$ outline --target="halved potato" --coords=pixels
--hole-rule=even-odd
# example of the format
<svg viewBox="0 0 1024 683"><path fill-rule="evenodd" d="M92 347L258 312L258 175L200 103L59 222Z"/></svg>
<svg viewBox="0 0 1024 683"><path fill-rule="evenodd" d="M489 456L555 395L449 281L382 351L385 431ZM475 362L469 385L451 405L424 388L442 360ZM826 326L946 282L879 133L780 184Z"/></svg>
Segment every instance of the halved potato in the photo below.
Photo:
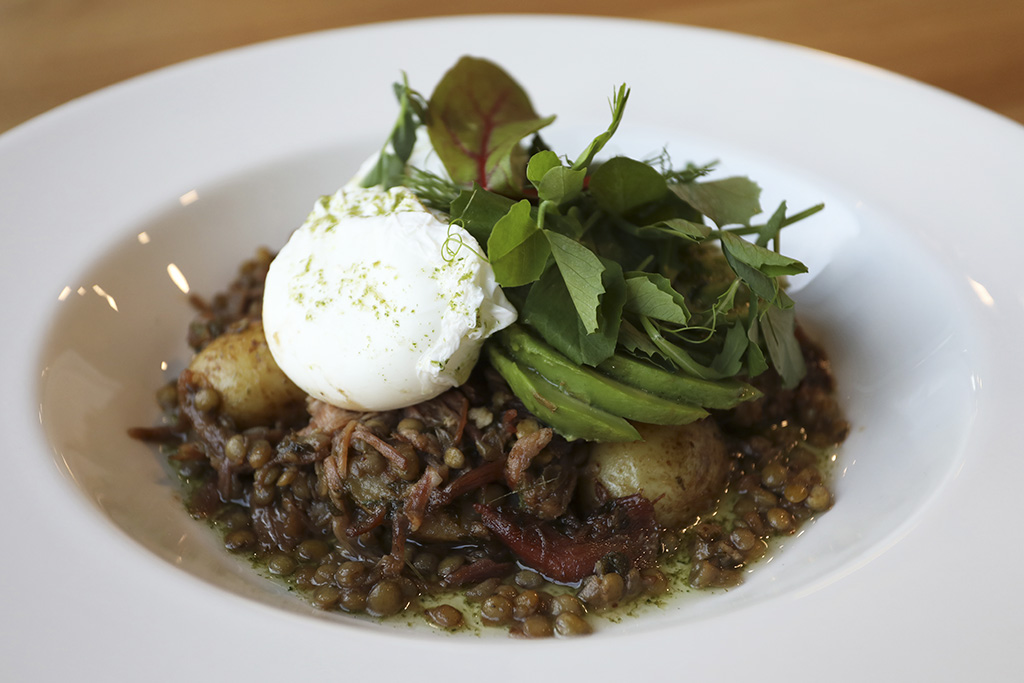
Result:
<svg viewBox="0 0 1024 683"><path fill-rule="evenodd" d="M188 369L203 375L221 395L221 411L232 418L239 429L265 424L272 424L276 418L301 411L304 405L306 394L287 377L274 361L266 341L261 323L254 322L241 332L224 334L214 340L194 357Z"/></svg>
<svg viewBox="0 0 1024 683"><path fill-rule="evenodd" d="M600 485L613 497L618 498L639 493L653 502L658 522L670 528L682 528L693 522L697 516L711 507L723 494L727 484L731 463L717 425L710 418L685 425L671 426L635 424L642 437L641 441L622 443L598 443L593 445L581 482L583 500L596 505L596 485Z"/></svg>

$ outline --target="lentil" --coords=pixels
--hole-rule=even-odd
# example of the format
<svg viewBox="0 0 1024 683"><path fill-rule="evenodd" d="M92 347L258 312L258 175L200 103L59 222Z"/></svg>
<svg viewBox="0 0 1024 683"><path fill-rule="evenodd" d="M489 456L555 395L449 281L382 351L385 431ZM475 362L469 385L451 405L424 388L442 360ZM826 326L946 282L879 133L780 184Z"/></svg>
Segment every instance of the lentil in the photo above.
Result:
<svg viewBox="0 0 1024 683"><path fill-rule="evenodd" d="M304 560L318 561L327 555L331 550L324 541L317 539L308 539L300 543L297 548L297 553L300 558Z"/></svg>
<svg viewBox="0 0 1024 683"><path fill-rule="evenodd" d="M283 576L287 576L293 573L297 567L297 563L291 555L280 553L270 557L267 563L269 571L276 575Z"/></svg>
<svg viewBox="0 0 1024 683"><path fill-rule="evenodd" d="M522 588L536 589L541 587L545 582L542 576L536 572L529 570L522 570L517 572L514 578L515 583Z"/></svg>
<svg viewBox="0 0 1024 683"><path fill-rule="evenodd" d="M315 567L305 565L303 566L298 566L293 573L293 579L296 584L301 587L308 588L312 587L312 578L315 572Z"/></svg>
<svg viewBox="0 0 1024 683"><path fill-rule="evenodd" d="M335 573L335 579L339 586L351 588L362 584L368 573L366 565L361 562L355 561L347 561L339 566Z"/></svg>
<svg viewBox="0 0 1024 683"><path fill-rule="evenodd" d="M247 454L247 449L246 440L244 436L240 434L236 434L229 439L225 445L225 457L231 462L237 464L242 462L245 458Z"/></svg>
<svg viewBox="0 0 1024 683"><path fill-rule="evenodd" d="M554 620L554 629L558 636L567 637L585 635L592 633L592 628L582 616L574 613L566 612L557 615Z"/></svg>
<svg viewBox="0 0 1024 683"><path fill-rule="evenodd" d="M220 516L218 521L227 529L231 530L247 528L249 523L248 516L245 511L239 508L233 507L228 509Z"/></svg>
<svg viewBox="0 0 1024 683"><path fill-rule="evenodd" d="M533 590L523 590L516 598L513 605L513 616L518 619L523 619L540 611L541 605L541 598L537 591Z"/></svg>
<svg viewBox="0 0 1024 683"><path fill-rule="evenodd" d="M494 594L496 589L500 583L500 579L496 577L492 577L472 587L468 588L465 592L466 597L471 600L481 601Z"/></svg>
<svg viewBox="0 0 1024 683"><path fill-rule="evenodd" d="M755 505L759 510L762 510L774 507L778 505L778 497L769 491L759 488L752 490L749 494Z"/></svg>
<svg viewBox="0 0 1024 683"><path fill-rule="evenodd" d="M554 635L554 628L551 619L543 615L534 614L523 620L522 625L522 634L528 638L546 638Z"/></svg>
<svg viewBox="0 0 1024 683"><path fill-rule="evenodd" d="M787 475L786 468L777 463L772 463L765 466L761 474L761 480L763 485L770 489L776 489L782 487L785 483Z"/></svg>
<svg viewBox="0 0 1024 683"><path fill-rule="evenodd" d="M512 602L505 596L496 594L489 597L484 600L481 606L481 617L485 624L492 625L506 624L512 619L514 610Z"/></svg>
<svg viewBox="0 0 1024 683"><path fill-rule="evenodd" d="M313 593L313 605L321 609L329 609L337 604L341 596L341 592L337 587L328 585L322 585Z"/></svg>
<svg viewBox="0 0 1024 683"><path fill-rule="evenodd" d="M225 536L224 544L227 549L233 551L241 551L250 549L254 547L256 543L256 539L253 533L247 529L241 529L232 531Z"/></svg>
<svg viewBox="0 0 1024 683"><path fill-rule="evenodd" d="M793 527L793 517L791 513L783 508L779 507L775 507L767 511L766 518L770 526L777 531L784 532L791 530Z"/></svg>
<svg viewBox="0 0 1024 683"><path fill-rule="evenodd" d="M436 574L438 569L439 561L437 556L428 552L420 552L415 555L411 564L418 573L423 576L430 576Z"/></svg>
<svg viewBox="0 0 1024 683"><path fill-rule="evenodd" d="M398 424L396 430L399 434L406 433L412 433L414 434L423 433L425 425L422 421L416 418L403 418Z"/></svg>
<svg viewBox="0 0 1024 683"><path fill-rule="evenodd" d="M453 469L460 469L465 467L466 461L464 453L456 447L448 447L444 453L444 464Z"/></svg>
<svg viewBox="0 0 1024 683"><path fill-rule="evenodd" d="M442 577L448 576L465 564L465 557L462 555L449 555L439 561L437 568L437 574Z"/></svg>
<svg viewBox="0 0 1024 683"><path fill-rule="evenodd" d="M737 550L744 551L749 551L753 549L757 542L757 538L753 532L748 528L742 527L738 527L730 534L730 541Z"/></svg>
<svg viewBox="0 0 1024 683"><path fill-rule="evenodd" d="M266 488L271 488L275 486L278 479L281 474L281 468L276 465L268 465L261 468L255 472L254 480L254 484Z"/></svg>
<svg viewBox="0 0 1024 683"><path fill-rule="evenodd" d="M277 479L275 483L276 487L286 487L291 485L295 481L299 471L293 467L289 467L284 469L284 470Z"/></svg>
<svg viewBox="0 0 1024 683"><path fill-rule="evenodd" d="M452 606L447 604L443 604L427 610L426 614L436 625L449 630L454 630L462 627L464 623L462 614L459 610Z"/></svg>
<svg viewBox="0 0 1024 683"><path fill-rule="evenodd" d="M220 394L214 389L207 387L203 387L197 391L193 399L196 409L202 412L212 412L218 408L221 400Z"/></svg>
<svg viewBox="0 0 1024 683"><path fill-rule="evenodd" d="M519 592L514 585L503 584L497 587L494 592L496 595L500 595L513 602L517 597Z"/></svg>
<svg viewBox="0 0 1024 683"><path fill-rule="evenodd" d="M264 439L256 439L251 446L247 454L247 460L249 464L254 470L265 466L273 457L273 449L268 440Z"/></svg>
<svg viewBox="0 0 1024 683"><path fill-rule="evenodd" d="M783 492L783 495L788 502L792 504L798 504L803 502L807 497L809 492L803 484L794 482L786 485Z"/></svg>
<svg viewBox="0 0 1024 683"><path fill-rule="evenodd" d="M821 484L817 484L811 488L805 503L809 509L816 511L823 511L828 509L831 505L831 495L828 489Z"/></svg>
<svg viewBox="0 0 1024 683"><path fill-rule="evenodd" d="M312 583L315 585L324 585L333 582L338 568L337 565L326 563L317 567L311 579Z"/></svg>
<svg viewBox="0 0 1024 683"><path fill-rule="evenodd" d="M178 401L177 382L169 382L161 387L157 392L156 399L159 406L163 411L168 412L177 407Z"/></svg>
<svg viewBox="0 0 1024 683"><path fill-rule="evenodd" d="M551 605L551 614L555 616L566 613L582 617L587 613L582 602L576 596L566 593L553 597Z"/></svg>
<svg viewBox="0 0 1024 683"><path fill-rule="evenodd" d="M262 506L268 506L273 502L276 495L275 487L271 486L266 486L255 482L252 489L251 501L253 505Z"/></svg>
<svg viewBox="0 0 1024 683"><path fill-rule="evenodd" d="M605 608L614 605L622 598L625 586L622 576L613 572L600 575L592 575L584 580L578 592L579 599L591 606L598 608Z"/></svg>
<svg viewBox="0 0 1024 683"><path fill-rule="evenodd" d="M373 586L366 597L365 610L373 616L390 616L396 614L404 608L405 602L402 587L396 582L392 580L383 580Z"/></svg>
<svg viewBox="0 0 1024 683"><path fill-rule="evenodd" d="M640 576L644 593L651 595L663 594L669 591L670 587L668 578L662 571L651 568L643 571Z"/></svg>
<svg viewBox="0 0 1024 683"><path fill-rule="evenodd" d="M346 611L355 613L365 611L367 604L367 595L364 591L348 588L350 589L342 589L339 598L339 606Z"/></svg>

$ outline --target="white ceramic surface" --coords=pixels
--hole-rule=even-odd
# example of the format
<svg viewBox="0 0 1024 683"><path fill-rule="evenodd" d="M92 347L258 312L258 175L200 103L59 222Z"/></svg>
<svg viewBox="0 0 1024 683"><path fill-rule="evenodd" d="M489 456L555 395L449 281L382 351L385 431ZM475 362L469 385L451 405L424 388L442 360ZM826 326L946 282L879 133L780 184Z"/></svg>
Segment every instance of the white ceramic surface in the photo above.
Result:
<svg viewBox="0 0 1024 683"><path fill-rule="evenodd" d="M420 681L473 671L495 681L589 673L601 680L640 675L748 678L775 662L827 680L1014 680L1024 594L1015 581L1024 553L1015 536L1016 491L1024 477L1015 404L1024 376L1014 348L1024 329L1024 292L1013 274L1023 245L1015 199L1023 181L1024 129L985 110L914 82L821 53L719 32L620 20L520 16L459 18L383 24L276 41L175 66L77 100L0 137L0 267L5 325L0 383L4 388L4 562L0 563L0 680L266 680L283 676L417 675ZM186 514L154 453L124 436L124 428L154 421L153 389L188 361L182 334L190 312L167 267L174 263L195 293L213 293L259 244L280 245L320 194L334 191L380 141L394 113L390 84L403 69L423 92L464 52L503 63L527 88L538 111L560 115L547 137L559 148L574 150L607 125L607 95L622 81L634 91L613 147L638 156L667 147L677 161L721 159L721 173L749 174L765 188L765 207L785 197L793 209L825 200L827 211L785 232L786 250L805 260L813 273L795 284L802 317L829 348L854 431L839 457L836 507L756 570L741 589L690 599L578 641L541 643L445 636L319 614L237 564ZM525 32L547 50L520 50Z"/></svg>

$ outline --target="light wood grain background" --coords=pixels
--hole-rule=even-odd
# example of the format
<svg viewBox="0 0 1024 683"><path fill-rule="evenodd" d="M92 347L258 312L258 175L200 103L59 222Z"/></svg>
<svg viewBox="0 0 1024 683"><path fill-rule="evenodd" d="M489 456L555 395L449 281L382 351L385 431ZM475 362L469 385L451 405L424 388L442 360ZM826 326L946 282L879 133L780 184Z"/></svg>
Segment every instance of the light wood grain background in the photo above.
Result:
<svg viewBox="0 0 1024 683"><path fill-rule="evenodd" d="M791 42L863 61L935 85L1024 123L1024 0L589 0L526 0L486 3L470 0L299 0L264 2L257 0L0 0L0 133L65 101L120 80L183 60L271 38L329 28L394 19L442 15L499 12L587 14L641 18L716 28Z"/></svg>

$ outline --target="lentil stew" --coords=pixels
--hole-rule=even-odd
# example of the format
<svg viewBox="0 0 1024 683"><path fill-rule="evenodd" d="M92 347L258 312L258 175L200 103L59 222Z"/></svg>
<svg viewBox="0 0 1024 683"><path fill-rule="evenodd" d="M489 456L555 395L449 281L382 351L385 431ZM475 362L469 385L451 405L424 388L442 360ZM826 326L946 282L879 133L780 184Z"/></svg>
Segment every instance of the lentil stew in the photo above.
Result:
<svg viewBox="0 0 1024 683"><path fill-rule="evenodd" d="M689 426L667 428L672 439L686 441L684 471L666 484L671 491L647 498L642 491L619 491L595 451L612 449L611 459L629 446L566 441L530 414L498 375L481 360L468 383L425 402L400 410L366 413L343 410L311 398L288 395L262 400L275 406L273 413L239 418L231 391L219 390L194 365L156 393L164 423L130 430L132 437L157 444L184 483L188 513L217 527L227 551L248 557L291 586L316 608L385 618L411 615L443 631L464 632L477 623L524 638L584 635L595 629L595 617L670 591L669 564L687 566L687 583L698 590L736 586L774 537L790 535L834 504L827 463L849 431L838 404L828 362L820 346L798 333L808 373L795 389L783 389L778 376L769 371L751 381L764 395ZM187 331L187 342L196 353L259 328L264 277L274 255L262 249L243 265L228 288L208 301L192 297L197 314ZM671 503L681 489L688 490L682 506ZM259 342L249 340L246 353L254 354Z"/></svg>

